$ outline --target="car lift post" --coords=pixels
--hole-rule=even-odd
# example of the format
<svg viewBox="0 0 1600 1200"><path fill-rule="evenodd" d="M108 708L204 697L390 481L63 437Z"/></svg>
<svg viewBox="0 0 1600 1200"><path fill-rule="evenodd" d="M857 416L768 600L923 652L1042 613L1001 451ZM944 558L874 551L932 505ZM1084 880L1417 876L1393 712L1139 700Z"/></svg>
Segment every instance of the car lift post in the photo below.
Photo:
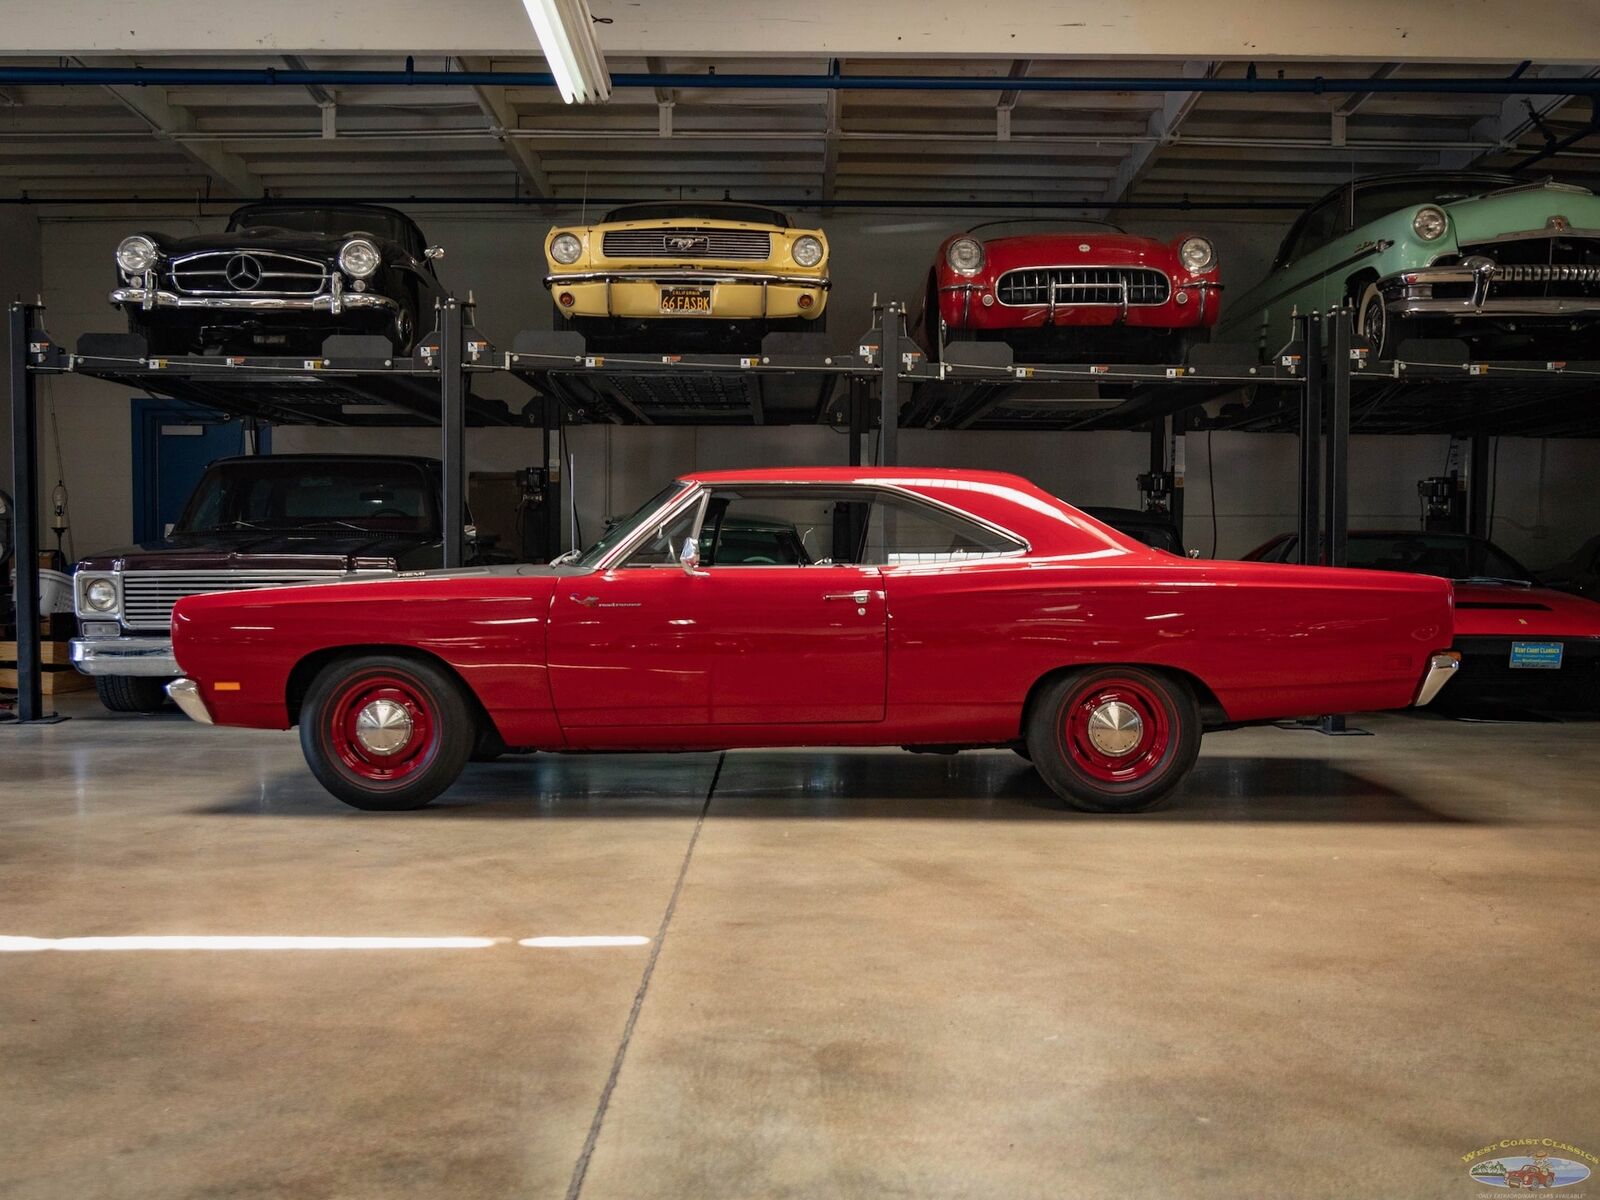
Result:
<svg viewBox="0 0 1600 1200"><path fill-rule="evenodd" d="M1351 351L1353 332L1353 310L1346 305L1330 312L1330 351L1323 365L1327 379L1325 524L1326 528L1326 565L1345 566L1348 561L1348 477L1351 376Z"/></svg>
<svg viewBox="0 0 1600 1200"><path fill-rule="evenodd" d="M540 511L540 518L542 522L541 541L546 562L561 554L562 513L561 490L566 484L561 452L564 409L561 400L553 394L539 396L538 402L541 407L541 438L545 495Z"/></svg>
<svg viewBox="0 0 1600 1200"><path fill-rule="evenodd" d="M446 568L461 567L465 561L465 446L463 346L463 323L460 302L449 296L439 309L440 345L440 411L444 524L443 535L443 564Z"/></svg>
<svg viewBox="0 0 1600 1200"><path fill-rule="evenodd" d="M9 314L11 403L14 501L15 616L17 651L17 723L52 723L60 718L43 711L39 601L37 426L36 379L28 368L29 346L43 306L12 303Z"/></svg>
<svg viewBox="0 0 1600 1200"><path fill-rule="evenodd" d="M878 465L888 467L898 465L898 424L901 405L901 325L905 309L899 301L892 301L884 307L881 332L880 391L881 417L878 452Z"/></svg>
<svg viewBox="0 0 1600 1200"><path fill-rule="evenodd" d="M1298 562L1314 566L1319 562L1321 543L1320 485L1319 474L1321 451L1320 444L1323 416L1322 324L1320 314L1314 313L1296 319L1303 324L1299 338L1304 346L1304 382L1302 386L1299 419L1299 507Z"/></svg>
<svg viewBox="0 0 1600 1200"><path fill-rule="evenodd" d="M848 378L847 391L849 450L848 465L856 468L862 465L862 440L869 432L867 405L868 396L864 380L853 374Z"/></svg>
<svg viewBox="0 0 1600 1200"><path fill-rule="evenodd" d="M1468 531L1473 537L1488 538L1488 524L1490 485L1490 439L1488 435L1475 433L1470 436L1469 451L1468 499Z"/></svg>

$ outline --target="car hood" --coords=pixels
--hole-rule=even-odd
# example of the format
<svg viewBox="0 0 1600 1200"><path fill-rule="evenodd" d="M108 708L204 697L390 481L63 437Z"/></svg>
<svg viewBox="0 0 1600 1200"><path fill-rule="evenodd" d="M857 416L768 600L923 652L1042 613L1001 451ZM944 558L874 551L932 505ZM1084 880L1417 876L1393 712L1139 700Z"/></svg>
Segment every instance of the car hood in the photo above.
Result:
<svg viewBox="0 0 1600 1200"><path fill-rule="evenodd" d="M177 238L155 234L146 234L169 256L216 250L272 250L333 259L353 235L332 235L261 228ZM388 244L386 239L375 233L362 234L380 246Z"/></svg>
<svg viewBox="0 0 1600 1200"><path fill-rule="evenodd" d="M1469 244L1495 240L1509 233L1543 231L1552 217L1563 216L1572 230L1600 230L1600 196L1566 187L1545 185L1507 189L1443 205L1449 215L1457 244Z"/></svg>
<svg viewBox="0 0 1600 1200"><path fill-rule="evenodd" d="M1101 233L1049 233L982 239L986 268L1010 269L1021 266L1053 266L1127 264L1173 265L1176 255L1172 245L1152 238L1125 234Z"/></svg>
<svg viewBox="0 0 1600 1200"><path fill-rule="evenodd" d="M331 569L354 570L392 569L398 564L415 563L440 546L439 539L383 533L287 530L251 532L225 536L176 534L155 542L109 550L82 560L77 569L108 570L318 570Z"/></svg>
<svg viewBox="0 0 1600 1200"><path fill-rule="evenodd" d="M1600 602L1542 587L1457 581L1455 585L1456 611L1456 633L1461 636L1532 637L1600 637Z"/></svg>

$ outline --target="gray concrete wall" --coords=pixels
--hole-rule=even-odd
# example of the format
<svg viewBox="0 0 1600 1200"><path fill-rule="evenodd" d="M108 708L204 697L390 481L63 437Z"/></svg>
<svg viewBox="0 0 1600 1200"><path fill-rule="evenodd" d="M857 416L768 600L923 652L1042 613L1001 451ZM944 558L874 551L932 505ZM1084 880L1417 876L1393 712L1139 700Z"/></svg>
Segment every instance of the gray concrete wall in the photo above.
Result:
<svg viewBox="0 0 1600 1200"><path fill-rule="evenodd" d="M817 427L671 429L580 427L570 431L580 523L586 536L636 505L673 472L719 466L846 461L844 437ZM552 219L534 212L441 211L423 207L414 213L431 240L447 247L440 273L448 287L477 299L480 327L503 346L522 328L549 328L550 301L542 285L542 239ZM953 433L911 430L902 434L902 460L911 464L1013 469L1077 503L1136 505L1135 476L1147 466L1144 434ZM1187 540L1205 553L1213 546L1211 454L1215 454L1215 547L1220 556L1238 555L1295 522L1295 444L1287 435L1223 433L1187 438ZM1495 535L1509 550L1536 566L1560 559L1600 525L1600 441L1552 442L1505 439L1500 450ZM46 383L43 394L54 404L61 433L61 469L73 496L74 547L81 553L128 540L131 533L131 435L127 391L97 381L61 378ZM924 214L844 213L827 218L836 288L830 301L829 338L842 349L868 327L874 298L917 304L933 252L956 220ZM106 305L113 248L120 237L139 228L186 232L220 226L221 218L168 215L57 215L42 222L43 281L50 330L70 343L80 332L121 328L121 317ZM1415 480L1442 472L1448 444L1444 437L1355 437L1351 454L1352 525L1413 525L1417 518ZM1226 284L1236 293L1261 275L1276 245L1281 227L1208 218L1196 224L1217 242ZM282 428L274 434L277 449L438 451L437 430L342 430ZM534 431L481 431L468 436L469 468L502 471L539 462L539 434ZM47 428L42 470L48 490L56 481L55 446ZM1138 231L1171 237L1190 230L1175 225L1135 224ZM519 406L528 393L512 381L499 381L500 395Z"/></svg>

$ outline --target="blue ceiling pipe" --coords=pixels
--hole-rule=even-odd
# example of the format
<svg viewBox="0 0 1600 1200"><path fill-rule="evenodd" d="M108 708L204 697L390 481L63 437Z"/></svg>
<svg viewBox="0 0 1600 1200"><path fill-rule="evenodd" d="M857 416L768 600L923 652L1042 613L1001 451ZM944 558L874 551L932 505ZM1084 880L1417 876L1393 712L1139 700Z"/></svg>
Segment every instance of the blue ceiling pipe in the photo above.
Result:
<svg viewBox="0 0 1600 1200"><path fill-rule="evenodd" d="M1110 77L917 76L820 74L615 73L610 76L613 89L861 90L865 91L1178 92L1312 94L1357 94L1600 95L1600 78L1529 78L1516 74L1493 78L1390 78L1260 77L1252 70L1240 78ZM267 68L67 67L0 67L0 85L161 86L447 86L554 87L550 72L420 71L410 68L401 70L302 70Z"/></svg>
<svg viewBox="0 0 1600 1200"><path fill-rule="evenodd" d="M1032 210L1075 211L1100 210L1135 211L1302 211L1304 202L1262 200L1216 201L1174 200L1170 201L1028 200L841 199L825 201L814 195L786 197L739 197L737 202L778 208L881 209L948 211L1025 211ZM402 207L423 206L557 207L568 208L583 204L596 209L639 203L659 203L663 198L635 197L554 197L459 195L420 197L278 197L284 204L321 205L352 203L384 203ZM56 205L97 207L149 205L218 206L231 209L249 201L233 198L182 196L57 197L26 195L0 198L0 206Z"/></svg>

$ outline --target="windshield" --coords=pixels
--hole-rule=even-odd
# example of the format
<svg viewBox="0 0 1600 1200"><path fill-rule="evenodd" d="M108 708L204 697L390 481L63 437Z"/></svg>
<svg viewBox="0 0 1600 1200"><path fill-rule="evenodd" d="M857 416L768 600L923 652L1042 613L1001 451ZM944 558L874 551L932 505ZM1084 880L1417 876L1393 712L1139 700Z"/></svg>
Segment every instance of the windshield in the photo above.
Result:
<svg viewBox="0 0 1600 1200"><path fill-rule="evenodd" d="M1359 227L1388 215L1399 209L1425 204L1448 204L1502 188L1516 185L1518 181L1512 177L1486 174L1474 175L1424 175L1357 186L1354 195L1354 227Z"/></svg>
<svg viewBox="0 0 1600 1200"><path fill-rule="evenodd" d="M686 204L681 202L636 204L618 208L606 213L603 219L605 223L665 219L716 219L770 225L782 228L788 227L788 219L783 213L755 205L719 203Z"/></svg>
<svg viewBox="0 0 1600 1200"><path fill-rule="evenodd" d="M970 228L967 232L972 235L982 231L988 238L1033 235L1063 234L1075 232L1102 233L1106 232L1125 233L1124 228L1109 221L1084 218L1014 218L981 223Z"/></svg>
<svg viewBox="0 0 1600 1200"><path fill-rule="evenodd" d="M1419 573L1454 579L1491 578L1515 581L1531 581L1531 574L1508 555L1486 540L1459 535L1418 533L1350 536L1348 543L1347 563L1349 567Z"/></svg>
<svg viewBox="0 0 1600 1200"><path fill-rule="evenodd" d="M594 567L612 548L626 541L652 517L661 508L688 488L688 484L682 481L674 481L627 517L610 525L600 538L573 560L576 566Z"/></svg>
<svg viewBox="0 0 1600 1200"><path fill-rule="evenodd" d="M272 229L319 235L342 236L357 233L368 233L408 246L412 240L410 222L399 213L373 208L267 206L243 208L235 212L229 222L229 231L248 229Z"/></svg>
<svg viewBox="0 0 1600 1200"><path fill-rule="evenodd" d="M258 530L316 529L440 536L437 481L421 466L401 462L349 460L322 464L268 459L220 464L207 471L173 532L186 534Z"/></svg>

